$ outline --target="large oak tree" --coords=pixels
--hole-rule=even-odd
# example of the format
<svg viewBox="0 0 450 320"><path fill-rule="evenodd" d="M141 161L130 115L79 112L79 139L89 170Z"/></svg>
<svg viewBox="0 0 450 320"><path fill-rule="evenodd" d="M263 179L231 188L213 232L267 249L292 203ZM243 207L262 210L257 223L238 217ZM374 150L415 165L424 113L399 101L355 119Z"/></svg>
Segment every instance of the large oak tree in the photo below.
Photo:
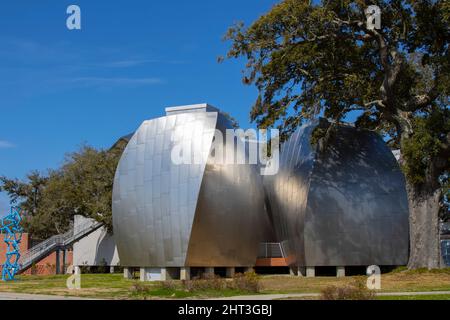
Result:
<svg viewBox="0 0 450 320"><path fill-rule="evenodd" d="M301 0L283 0L247 28L241 23L229 29L226 39L233 41L228 57L243 57L247 60L243 81L248 84L255 84L260 92L251 111L251 119L263 128L279 127L285 138L304 121L320 114L337 122L347 118L349 114L357 115L356 126L376 130L386 137L387 143L402 150L401 162L406 176L410 210L411 249L409 268L423 267L432 268L439 267L439 213L442 209L443 183L448 187L448 179L450 151L450 115L448 101L450 86L449 28L450 6L449 1L323 1L319 3ZM381 29L368 28L365 11L368 6L375 4L381 9ZM329 139L332 125L318 138Z"/></svg>
<svg viewBox="0 0 450 320"><path fill-rule="evenodd" d="M61 234L69 229L75 215L80 215L91 218L104 223L108 229L112 231L112 213L111 209L113 181L116 168L121 155L126 144L120 141L111 150L98 150L89 146L83 146L76 152L68 153L61 167L57 169L50 170L44 175L34 171L28 175L24 181L0 176L0 191L6 192L10 197L12 203L20 207L24 218L22 222L25 232L29 233L35 238L44 239L56 234Z"/></svg>

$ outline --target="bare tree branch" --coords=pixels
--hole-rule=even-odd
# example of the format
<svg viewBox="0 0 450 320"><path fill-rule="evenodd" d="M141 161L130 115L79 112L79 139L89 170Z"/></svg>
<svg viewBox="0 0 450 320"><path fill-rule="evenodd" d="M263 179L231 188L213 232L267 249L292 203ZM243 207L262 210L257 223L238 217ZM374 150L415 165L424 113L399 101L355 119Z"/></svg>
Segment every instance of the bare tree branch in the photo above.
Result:
<svg viewBox="0 0 450 320"><path fill-rule="evenodd" d="M383 100L374 100L366 103L364 103L364 107L369 107L373 105L376 105L381 107L383 108L387 107L383 104Z"/></svg>

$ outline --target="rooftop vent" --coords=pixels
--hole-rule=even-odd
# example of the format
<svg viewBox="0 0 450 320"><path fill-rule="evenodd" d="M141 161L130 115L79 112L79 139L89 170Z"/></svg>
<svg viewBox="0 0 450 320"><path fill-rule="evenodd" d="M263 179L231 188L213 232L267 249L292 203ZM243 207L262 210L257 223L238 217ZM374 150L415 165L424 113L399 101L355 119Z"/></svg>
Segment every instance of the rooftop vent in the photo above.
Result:
<svg viewBox="0 0 450 320"><path fill-rule="evenodd" d="M169 107L165 109L166 113L167 116L172 115L183 113L194 112L218 112L220 111L216 108L208 104L204 103L205 104L197 104L191 105L179 106Z"/></svg>

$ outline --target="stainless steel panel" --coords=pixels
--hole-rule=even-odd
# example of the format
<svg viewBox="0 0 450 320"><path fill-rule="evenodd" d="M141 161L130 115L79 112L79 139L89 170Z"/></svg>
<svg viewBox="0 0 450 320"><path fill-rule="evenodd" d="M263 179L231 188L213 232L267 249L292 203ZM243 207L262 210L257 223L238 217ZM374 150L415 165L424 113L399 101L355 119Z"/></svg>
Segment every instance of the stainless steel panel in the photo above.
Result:
<svg viewBox="0 0 450 320"><path fill-rule="evenodd" d="M200 195L197 202L196 214L193 224L186 264L190 266L254 266L258 253L259 243L271 237L268 217L265 210L262 180L258 173L256 166L234 164L228 165L214 163L211 158L207 164L203 177ZM217 129L225 134L225 129L230 129L232 125L219 113ZM224 152L241 152L245 149L245 155L241 155L248 161L248 148L240 148L228 145L224 142Z"/></svg>
<svg viewBox="0 0 450 320"><path fill-rule="evenodd" d="M265 177L264 182L270 204L270 210L279 242L286 241L291 262L303 266L400 265L406 264L408 257L408 238L409 232L407 199L404 178L394 156L379 136L372 132L356 130L352 127L340 126L335 138L323 154L319 155L310 143L311 132L320 122L316 121L299 128L281 148L280 172L274 177Z"/></svg>
<svg viewBox="0 0 450 320"><path fill-rule="evenodd" d="M121 159L116 173L113 194L113 224L121 265L126 266L166 267L197 266L254 266L258 253L258 244L269 237L270 228L264 205L264 197L261 179L254 166L215 164L208 157L201 164L186 164L176 165L170 160L174 139L182 142L184 149L189 148L209 155L215 129L225 132L232 124L216 109L207 107L194 110L170 111L166 117L145 121L137 131L127 146Z"/></svg>

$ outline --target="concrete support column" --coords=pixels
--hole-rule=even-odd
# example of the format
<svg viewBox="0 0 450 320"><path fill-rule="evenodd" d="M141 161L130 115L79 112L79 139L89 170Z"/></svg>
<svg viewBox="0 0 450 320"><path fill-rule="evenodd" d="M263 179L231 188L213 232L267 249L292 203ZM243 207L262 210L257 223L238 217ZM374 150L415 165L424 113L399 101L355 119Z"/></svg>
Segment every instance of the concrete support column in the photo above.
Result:
<svg viewBox="0 0 450 320"><path fill-rule="evenodd" d="M305 277L306 275L306 268L304 267L299 266L298 269L297 275L300 277Z"/></svg>
<svg viewBox="0 0 450 320"><path fill-rule="evenodd" d="M337 267L336 268L336 273L337 277L345 277L345 267L339 266Z"/></svg>
<svg viewBox="0 0 450 320"><path fill-rule="evenodd" d="M81 275L81 270L80 266L74 266L74 274L77 275Z"/></svg>
<svg viewBox="0 0 450 320"><path fill-rule="evenodd" d="M315 277L315 267L306 267L306 277Z"/></svg>
<svg viewBox="0 0 450 320"><path fill-rule="evenodd" d="M184 267L180 268L180 280L190 280L190 268L188 267Z"/></svg>
<svg viewBox="0 0 450 320"><path fill-rule="evenodd" d="M55 263L56 271L55 269L56 274L60 274L61 272L61 266L60 255L60 251L58 248L55 252L56 256L56 259Z"/></svg>
<svg viewBox="0 0 450 320"><path fill-rule="evenodd" d="M126 266L123 270L123 275L125 279L132 279L133 277L133 275L131 269L127 267Z"/></svg>
<svg viewBox="0 0 450 320"><path fill-rule="evenodd" d="M161 273L160 271L161 276L160 281L166 281L168 279L168 275L167 270L166 268L161 268Z"/></svg>
<svg viewBox="0 0 450 320"><path fill-rule="evenodd" d="M148 275L146 268L141 267L140 270L140 280L141 282L150 281L149 275Z"/></svg>
<svg viewBox="0 0 450 320"><path fill-rule="evenodd" d="M205 267L204 271L205 275L210 276L214 276L214 267Z"/></svg>
<svg viewBox="0 0 450 320"><path fill-rule="evenodd" d="M141 267L140 270L140 281L144 282L149 281L166 281L168 277L166 268L157 268Z"/></svg>
<svg viewBox="0 0 450 320"><path fill-rule="evenodd" d="M115 270L114 266L110 266L110 268L109 272L112 274L113 274Z"/></svg>
<svg viewBox="0 0 450 320"><path fill-rule="evenodd" d="M66 249L63 249L63 253L62 266L62 274L65 274L66 272Z"/></svg>
<svg viewBox="0 0 450 320"><path fill-rule="evenodd" d="M226 270L226 277L229 278L233 278L235 274L235 267L227 267Z"/></svg>

